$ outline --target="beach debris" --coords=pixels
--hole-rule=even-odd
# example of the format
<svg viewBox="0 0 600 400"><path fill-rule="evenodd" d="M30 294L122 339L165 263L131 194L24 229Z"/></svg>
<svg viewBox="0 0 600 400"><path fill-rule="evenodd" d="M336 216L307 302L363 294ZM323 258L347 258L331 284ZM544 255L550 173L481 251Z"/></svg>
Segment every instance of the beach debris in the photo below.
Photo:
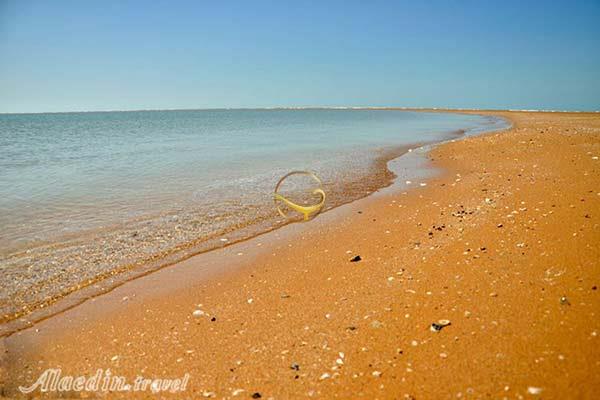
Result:
<svg viewBox="0 0 600 400"><path fill-rule="evenodd" d="M293 362L290 367L290 369L297 371L301 370L300 369L300 365L298 363L294 362Z"/></svg>
<svg viewBox="0 0 600 400"><path fill-rule="evenodd" d="M361 256L359 255L358 255L354 256L354 257L350 259L350 262L358 262L362 260Z"/></svg>
<svg viewBox="0 0 600 400"><path fill-rule="evenodd" d="M536 395L540 394L542 392L542 388L531 386L530 385L527 389L527 391L529 394Z"/></svg>
<svg viewBox="0 0 600 400"><path fill-rule="evenodd" d="M373 320L371 323L371 327L377 329L382 327L383 325L383 323L377 320Z"/></svg>
<svg viewBox="0 0 600 400"><path fill-rule="evenodd" d="M446 358L448 357L447 353L445 353L443 352L439 354L440 358Z"/></svg>
<svg viewBox="0 0 600 400"><path fill-rule="evenodd" d="M244 392L244 389L236 389L232 391L232 396L236 396Z"/></svg>
<svg viewBox="0 0 600 400"><path fill-rule="evenodd" d="M423 182L419 184L421 187L427 186L427 183Z"/></svg>
<svg viewBox="0 0 600 400"><path fill-rule="evenodd" d="M382 373L381 371L373 371L372 374L375 377L381 377Z"/></svg>
<svg viewBox="0 0 600 400"><path fill-rule="evenodd" d="M570 305L570 303L567 297L566 296L562 296L560 299L560 304L563 305Z"/></svg>
<svg viewBox="0 0 600 400"><path fill-rule="evenodd" d="M212 398L216 397L216 393L211 391L205 391L202 393L203 397L208 398Z"/></svg>
<svg viewBox="0 0 600 400"><path fill-rule="evenodd" d="M253 393L251 397L254 399L258 399L262 397L261 393L260 392L257 392Z"/></svg>
<svg viewBox="0 0 600 400"><path fill-rule="evenodd" d="M120 358L118 357L120 356L116 355L112 357L111 360L112 362L113 360L113 362L118 360Z"/></svg>
<svg viewBox="0 0 600 400"><path fill-rule="evenodd" d="M247 301L248 304L252 304L253 302L253 298L249 298Z"/></svg>
<svg viewBox="0 0 600 400"><path fill-rule="evenodd" d="M441 331L444 327L451 325L451 324L450 320L445 319L441 319L431 324L430 329L433 332L437 332Z"/></svg>
<svg viewBox="0 0 600 400"><path fill-rule="evenodd" d="M200 317L205 315L205 312L203 310L197 309L193 311L192 315L195 317Z"/></svg>
<svg viewBox="0 0 600 400"><path fill-rule="evenodd" d="M320 376L319 380L324 380L330 378L330 374L328 373L324 373Z"/></svg>
<svg viewBox="0 0 600 400"><path fill-rule="evenodd" d="M279 296L283 299L292 297L290 295L286 293L283 293Z"/></svg>

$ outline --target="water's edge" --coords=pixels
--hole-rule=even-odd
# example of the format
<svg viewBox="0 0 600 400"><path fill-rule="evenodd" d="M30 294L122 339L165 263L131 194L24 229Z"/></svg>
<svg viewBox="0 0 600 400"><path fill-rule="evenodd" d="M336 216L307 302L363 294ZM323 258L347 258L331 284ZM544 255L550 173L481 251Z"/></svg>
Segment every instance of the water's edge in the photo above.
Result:
<svg viewBox="0 0 600 400"><path fill-rule="evenodd" d="M6 318L0 326L0 337L8 336L15 332L32 326L36 323L72 308L92 298L107 293L129 281L142 277L164 268L201 254L249 240L253 238L267 234L290 223L286 222L275 226L266 227L262 230L251 232L255 226L238 229L233 236L227 231L229 240L225 245L216 237L208 241L202 241L200 245L191 243L186 246L178 247L168 254L161 255L142 265L137 264L123 266L108 273L99 275L92 281L84 285L77 286L46 301L33 305L25 312L16 313ZM365 198L376 192L381 193L383 189L392 189L396 187L403 176L400 176L399 169L408 167L415 176L419 176L419 169L426 169L422 162L416 161L415 157L425 160L425 155L432 147L451 141L467 137L472 135L465 135L464 131L451 133L444 139L440 141L416 143L410 146L405 146L386 149L375 161L376 170L374 174L378 175L374 181L378 184L371 190L356 198L341 202L323 211L330 211L339 207ZM501 121L505 124L501 127L495 126L487 130L482 129L473 134L487 133L509 129L513 126L506 118L492 117L496 122ZM490 115L480 114L489 119Z"/></svg>

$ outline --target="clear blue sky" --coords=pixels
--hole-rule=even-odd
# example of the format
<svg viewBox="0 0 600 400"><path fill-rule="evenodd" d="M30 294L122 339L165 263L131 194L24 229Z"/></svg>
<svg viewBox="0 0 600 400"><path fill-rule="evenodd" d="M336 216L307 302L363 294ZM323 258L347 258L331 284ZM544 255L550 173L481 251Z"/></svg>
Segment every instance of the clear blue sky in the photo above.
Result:
<svg viewBox="0 0 600 400"><path fill-rule="evenodd" d="M25 112L89 110L291 106L298 105L349 105L496 108L527 108L600 110L600 1L465 1L311 1L108 1L0 1L0 112Z"/></svg>

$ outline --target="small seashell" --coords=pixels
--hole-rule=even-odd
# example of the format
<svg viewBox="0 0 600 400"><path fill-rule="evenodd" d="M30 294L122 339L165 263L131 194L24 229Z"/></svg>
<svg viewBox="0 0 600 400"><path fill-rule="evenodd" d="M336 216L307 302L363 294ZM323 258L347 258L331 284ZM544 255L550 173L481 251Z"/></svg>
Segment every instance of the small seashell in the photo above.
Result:
<svg viewBox="0 0 600 400"><path fill-rule="evenodd" d="M541 393L542 392L542 388L530 386L527 389L527 391L529 394L536 395Z"/></svg>
<svg viewBox="0 0 600 400"><path fill-rule="evenodd" d="M204 315L205 313L205 312L199 309L198 309L194 311L193 311L192 315L195 317L200 317Z"/></svg>
<svg viewBox="0 0 600 400"><path fill-rule="evenodd" d="M446 319L442 319L437 322L438 323L435 322L431 324L430 329L433 332L437 332L441 331L444 327L448 326L452 323L448 320Z"/></svg>
<svg viewBox="0 0 600 400"><path fill-rule="evenodd" d="M383 325L380 321L376 320L373 320L371 323L371 327L377 329L382 327Z"/></svg>

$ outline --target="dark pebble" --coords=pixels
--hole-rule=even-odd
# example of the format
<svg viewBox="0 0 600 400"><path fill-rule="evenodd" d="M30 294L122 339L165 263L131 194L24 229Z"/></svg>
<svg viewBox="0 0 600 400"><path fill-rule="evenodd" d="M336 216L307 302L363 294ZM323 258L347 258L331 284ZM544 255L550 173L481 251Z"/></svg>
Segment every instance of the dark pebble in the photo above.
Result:
<svg viewBox="0 0 600 400"><path fill-rule="evenodd" d="M362 260L361 256L359 255L358 255L354 256L354 257L350 259L350 262L357 262Z"/></svg>
<svg viewBox="0 0 600 400"><path fill-rule="evenodd" d="M258 392L254 392L256 393L253 393L251 397L254 399L258 399L262 397L262 395Z"/></svg>
<svg viewBox="0 0 600 400"><path fill-rule="evenodd" d="M213 322L217 321L216 320L216 317L212 317L211 320Z"/></svg>

